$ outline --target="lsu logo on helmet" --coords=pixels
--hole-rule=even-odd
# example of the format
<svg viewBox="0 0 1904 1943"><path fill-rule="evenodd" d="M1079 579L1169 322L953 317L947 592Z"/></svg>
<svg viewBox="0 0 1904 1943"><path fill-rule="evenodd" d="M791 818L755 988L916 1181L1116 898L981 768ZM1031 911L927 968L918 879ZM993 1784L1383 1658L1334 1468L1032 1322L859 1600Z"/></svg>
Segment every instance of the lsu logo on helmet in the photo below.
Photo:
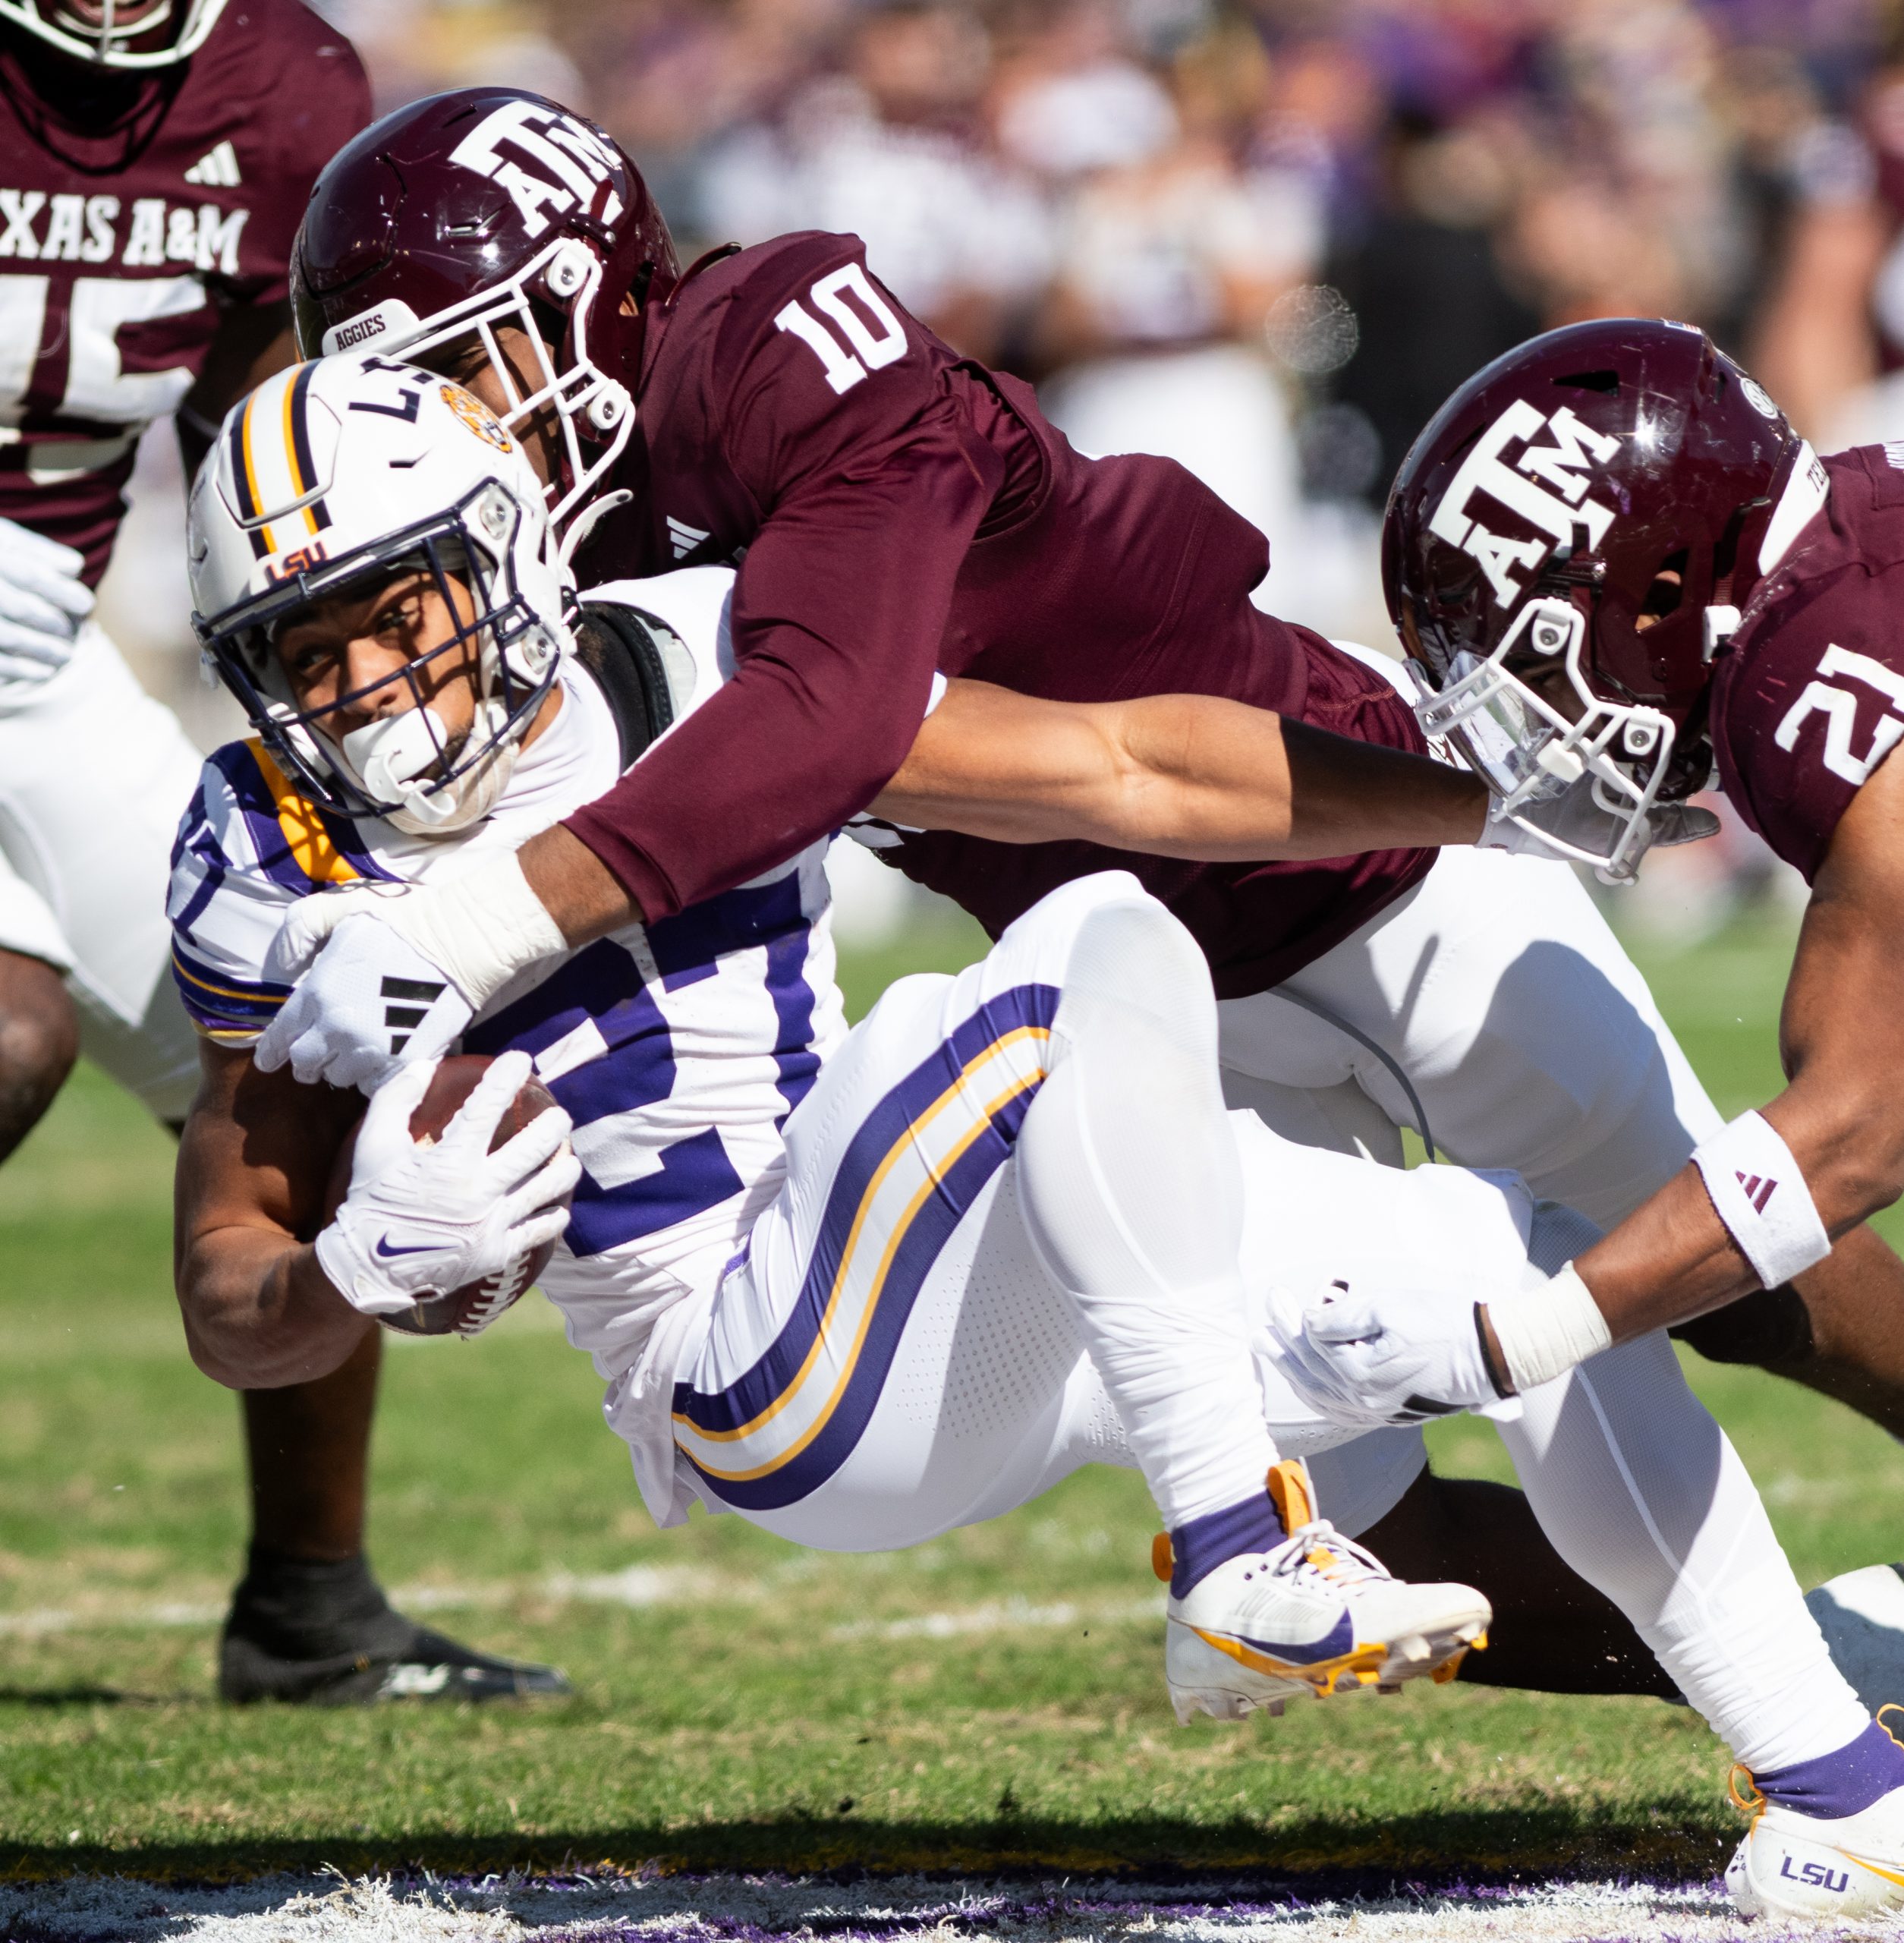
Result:
<svg viewBox="0 0 1904 1943"><path fill-rule="evenodd" d="M458 385L445 382L440 387L440 398L456 419L474 434L502 453L513 451L512 441L500 423L474 395Z"/></svg>

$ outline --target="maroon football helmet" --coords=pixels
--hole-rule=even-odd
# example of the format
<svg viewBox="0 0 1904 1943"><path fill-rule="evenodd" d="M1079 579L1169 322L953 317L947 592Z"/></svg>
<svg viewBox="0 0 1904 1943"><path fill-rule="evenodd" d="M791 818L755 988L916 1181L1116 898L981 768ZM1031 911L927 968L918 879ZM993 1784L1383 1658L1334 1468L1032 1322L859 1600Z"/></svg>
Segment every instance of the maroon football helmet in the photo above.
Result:
<svg viewBox="0 0 1904 1943"><path fill-rule="evenodd" d="M1767 395L1696 326L1666 321L1620 319L1568 326L1533 339L1484 368L1449 398L1405 458L1386 509L1383 565L1388 606L1414 666L1430 693L1417 710L1427 733L1455 739L1513 819L1551 848L1617 877L1630 876L1649 839L1649 815L1699 786L1709 764L1703 722L1713 658L1738 623L1739 609L1824 501L1823 468ZM1605 850L1563 844L1522 815L1585 778L1610 823Z"/></svg>
<svg viewBox="0 0 1904 1943"><path fill-rule="evenodd" d="M471 345L486 353L510 403L504 422L514 429L548 410L561 427L560 465L550 490L550 516L571 551L592 522L578 519L633 431L633 381L643 304L678 279L679 269L666 225L631 159L596 124L540 96L505 87L477 87L435 96L392 112L348 144L319 174L292 255L292 293L300 347L307 358L357 347L426 364L446 364ZM496 326L517 325L527 334L538 370L526 387L497 351ZM595 360L605 342L612 347L606 370Z"/></svg>

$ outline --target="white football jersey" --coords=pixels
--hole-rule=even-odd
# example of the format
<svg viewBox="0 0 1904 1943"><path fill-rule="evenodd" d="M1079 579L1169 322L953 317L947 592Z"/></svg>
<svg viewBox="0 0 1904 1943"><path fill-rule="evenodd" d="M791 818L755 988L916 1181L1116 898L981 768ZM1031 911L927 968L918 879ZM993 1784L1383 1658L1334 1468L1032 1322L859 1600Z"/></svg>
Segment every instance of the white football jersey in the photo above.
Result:
<svg viewBox="0 0 1904 1943"><path fill-rule="evenodd" d="M574 1145L584 1169L568 1230L542 1283L563 1310L571 1342L591 1352L604 1378L627 1377L648 1351L666 1366L676 1331L655 1325L691 1294L708 1297L785 1172L781 1126L844 1035L821 843L762 877L650 925L633 925L525 972L486 1005L464 1036L463 1050L491 1055L521 1047L574 1122ZM341 883L451 878L497 848L515 848L611 787L622 767L617 724L595 677L571 656L559 670L562 703L555 718L521 757L492 816L470 831L435 838L404 835L380 819L344 820L311 806L256 740L228 745L209 757L178 835L168 903L178 987L200 1031L225 1045L254 1042L289 992L263 976L272 940L294 901ZM591 590L590 605L621 604L661 619L676 638L662 641L676 723L732 674L726 616L732 572L708 568Z"/></svg>

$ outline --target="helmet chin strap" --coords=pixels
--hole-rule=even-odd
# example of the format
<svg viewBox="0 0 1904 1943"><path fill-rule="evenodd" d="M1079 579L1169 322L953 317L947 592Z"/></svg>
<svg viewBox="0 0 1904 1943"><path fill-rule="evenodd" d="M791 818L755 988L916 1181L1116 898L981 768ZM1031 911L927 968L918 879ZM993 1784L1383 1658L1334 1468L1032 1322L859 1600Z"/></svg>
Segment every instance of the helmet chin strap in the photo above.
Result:
<svg viewBox="0 0 1904 1943"><path fill-rule="evenodd" d="M351 774L374 801L395 805L386 818L404 833L423 836L447 835L482 819L492 809L513 770L521 740L512 737L505 744L496 742L508 713L499 702L488 699L478 703L470 735L485 735L493 745L489 754L446 784L430 779L452 742L451 732L433 710L424 706L379 719L345 735L338 747Z"/></svg>

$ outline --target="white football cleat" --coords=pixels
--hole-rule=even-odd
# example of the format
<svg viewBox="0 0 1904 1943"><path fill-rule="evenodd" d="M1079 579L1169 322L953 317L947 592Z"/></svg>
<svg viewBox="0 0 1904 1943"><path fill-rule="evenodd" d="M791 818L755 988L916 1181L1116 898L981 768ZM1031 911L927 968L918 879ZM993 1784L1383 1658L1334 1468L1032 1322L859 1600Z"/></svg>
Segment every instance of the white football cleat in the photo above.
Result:
<svg viewBox="0 0 1904 1943"><path fill-rule="evenodd" d="M1896 1789L1856 1815L1836 1819L1813 1817L1763 1800L1741 1800L1735 1784L1734 1800L1754 1813L1752 1824L1725 1872L1726 1888L1741 1913L1817 1919L1904 1912L1904 1788Z"/></svg>
<svg viewBox="0 0 1904 1943"><path fill-rule="evenodd" d="M1492 1608L1478 1590L1457 1584L1414 1585L1396 1580L1368 1553L1317 1517L1301 1464L1286 1461L1272 1468L1269 1486L1290 1537L1267 1551L1242 1554L1210 1572L1184 1595L1167 1601L1166 1675L1174 1709L1181 1724L1199 1711L1220 1718L1238 1718L1259 1707L1279 1715L1288 1698L1307 1693L1327 1698L1342 1681L1390 1692L1411 1677L1451 1680L1468 1649L1484 1645ZM1160 1537L1153 1556L1160 1576L1169 1577L1168 1538Z"/></svg>
<svg viewBox="0 0 1904 1943"><path fill-rule="evenodd" d="M1841 1574L1805 1595L1805 1603L1820 1626L1833 1661L1858 1694L1861 1703L1873 1713L1904 1695L1904 1567L1880 1564Z"/></svg>

